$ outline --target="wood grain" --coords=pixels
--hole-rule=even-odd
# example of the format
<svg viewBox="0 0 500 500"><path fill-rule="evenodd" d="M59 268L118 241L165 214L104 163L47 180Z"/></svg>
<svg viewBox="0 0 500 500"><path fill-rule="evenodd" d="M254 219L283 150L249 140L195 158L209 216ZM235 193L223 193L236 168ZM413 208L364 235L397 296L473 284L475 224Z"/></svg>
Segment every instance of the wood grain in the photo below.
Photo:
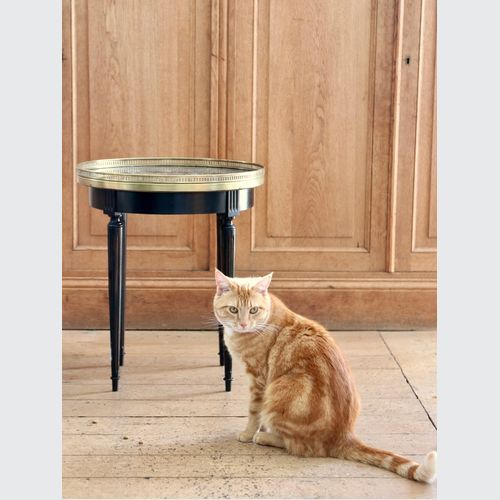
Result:
<svg viewBox="0 0 500 500"><path fill-rule="evenodd" d="M209 401L201 401L186 399L162 401L151 401L146 399L126 400L111 399L107 400L95 400L97 394L88 391L87 395L94 399L77 399L65 402L63 416L68 417L113 417L117 416L134 417L197 417L201 416L212 417L223 415L234 417L246 417L248 413L248 398L244 398L233 401L231 397L228 401L219 400ZM417 416L424 420L420 404L408 392L408 399L363 399L363 414L382 417L390 413L406 419L411 418L413 423ZM100 395L110 397L102 383ZM363 394L372 394L370 389L363 387Z"/></svg>
<svg viewBox="0 0 500 500"><path fill-rule="evenodd" d="M273 291L290 307L299 314L305 315L331 329L357 330L362 329L403 329L433 328L436 323L436 288L421 288L417 283L410 283L415 287L403 288L388 286L384 288L358 288L355 283L349 288L336 288L334 284L323 283L322 288L309 288L306 283L303 288L278 288ZM203 288L195 282L183 289L171 287L168 282L154 287L129 287L127 291L127 326L132 329L150 329L161 328L166 329L185 328L194 329L206 327L206 323L212 316L213 288ZM82 288L77 285L63 288L63 323L67 329L95 328L108 328L107 288L103 281L100 287Z"/></svg>
<svg viewBox="0 0 500 500"><path fill-rule="evenodd" d="M69 478L63 482L63 497L88 498L120 498L161 498L165 491L169 491L169 498L255 498L257 492L265 498L312 498L338 498L427 498L435 497L435 487L397 478L340 478L336 480L329 478L299 478L285 481L281 478L240 478L236 481L220 478L153 478Z"/></svg>
<svg viewBox="0 0 500 500"><path fill-rule="evenodd" d="M355 471L357 477L393 478L391 472L382 469L378 469L361 464L352 465L342 460L315 458L311 458L306 461L300 458L281 454L278 463L273 455L244 456L233 455L208 458L204 456L143 456L137 455L129 457L121 456L90 457L86 456L65 456L63 462L63 473L66 478L87 477L162 477L183 478L223 476L239 476L250 478L274 477L292 479L299 477L320 478L333 477L331 478L348 477ZM423 456L411 456L415 460L422 460Z"/></svg>
<svg viewBox="0 0 500 500"><path fill-rule="evenodd" d="M437 21L437 0L423 0L422 6L420 39L421 41L418 82L419 84L417 110L417 138L415 154L414 203L412 246L413 252L436 252L437 228L437 208L436 203L437 191L437 159L436 155L437 143L436 49Z"/></svg>
<svg viewBox="0 0 500 500"><path fill-rule="evenodd" d="M396 211L395 216L394 269L398 271L436 271L436 219L437 215L436 202L436 188L437 176L436 153L436 19L437 4L435 0L405 0L404 5L404 15L400 27L401 47L399 53L399 78L397 83L400 97L396 111L395 120L398 124L397 141L395 145L397 177L395 188Z"/></svg>
<svg viewBox="0 0 500 500"><path fill-rule="evenodd" d="M228 122L234 124L228 140L226 155L259 161L269 167L266 185L258 191L254 213L241 215L242 234L239 241L238 262L241 269L306 270L339 270L348 267L352 271L384 269L388 158L390 147L390 121L394 16L394 2L315 2L313 10L304 2L278 2L260 1L252 6L251 2L236 3L228 21Z"/></svg>
<svg viewBox="0 0 500 500"><path fill-rule="evenodd" d="M301 0L143 0L103 1L63 0L63 325L67 328L107 328L105 216L88 206L87 189L74 183L75 163L96 157L140 155L193 155L261 161L267 169L267 185L256 190L256 207L237 217L237 275L255 275L275 271L276 288L292 308L335 329L412 329L436 326L436 185L435 0L376 0L342 1L315 0L310 4ZM214 216L129 216L127 323L128 328L204 328L210 302L215 253Z"/></svg>
<svg viewBox="0 0 500 500"><path fill-rule="evenodd" d="M99 158L135 156L209 156L210 138L210 1L178 1L160 2L156 0L109 2L75 0L72 5L72 73L74 77L73 94L73 159L64 167L71 172L77 162ZM130 215L128 231L128 268L131 274L166 269L209 269L209 231L208 216L152 216ZM88 206L88 187L74 185L72 176L65 179L64 191L72 194L74 211L72 219L65 219L64 231L73 234L71 243L64 248L65 275L76 276L83 270L106 276L106 225L109 218Z"/></svg>
<svg viewBox="0 0 500 500"><path fill-rule="evenodd" d="M162 434L142 434L140 427L134 434L63 434L63 456L150 455L169 455L182 456L189 455L218 456L227 454L240 456L285 455L283 451L267 447L249 446L237 441L235 436L245 424L245 419L236 420L221 430L217 422L224 424L224 418L213 418L208 427L204 426L199 433L186 435L185 429L182 429L183 435L179 438L170 432ZM425 434L406 433L402 434L371 434L366 431L359 430L359 436L371 445L379 448L396 450L405 456L413 454L424 455L431 449L436 449L436 437L430 428ZM200 424L196 418L186 422L197 429ZM98 421L99 417L93 417L92 421ZM175 431L179 433L179 427L175 427Z"/></svg>

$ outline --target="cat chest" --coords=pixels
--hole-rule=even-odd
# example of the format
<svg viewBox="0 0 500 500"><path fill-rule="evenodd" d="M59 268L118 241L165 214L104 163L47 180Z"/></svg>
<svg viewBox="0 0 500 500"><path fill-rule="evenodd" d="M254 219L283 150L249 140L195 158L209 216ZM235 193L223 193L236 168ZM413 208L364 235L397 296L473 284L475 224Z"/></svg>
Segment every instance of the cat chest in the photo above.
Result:
<svg viewBox="0 0 500 500"><path fill-rule="evenodd" d="M267 351L247 342L237 341L240 339L228 338L227 345L232 355L240 359L245 366L247 372L254 377L257 378L266 377L268 367L267 364Z"/></svg>

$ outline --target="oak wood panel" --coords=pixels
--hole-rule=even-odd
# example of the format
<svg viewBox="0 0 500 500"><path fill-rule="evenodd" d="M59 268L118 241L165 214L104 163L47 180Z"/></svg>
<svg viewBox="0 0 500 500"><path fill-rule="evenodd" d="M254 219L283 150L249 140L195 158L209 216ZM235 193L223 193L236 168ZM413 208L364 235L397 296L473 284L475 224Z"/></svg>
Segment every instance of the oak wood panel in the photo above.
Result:
<svg viewBox="0 0 500 500"><path fill-rule="evenodd" d="M262 162L267 168L266 185L257 191L255 208L252 214L243 214L238 222L240 229L238 260L240 269L304 270L384 270L385 264L388 167L390 156L391 92L393 65L395 1L332 2L318 0L312 5L302 1L260 0L253 2L230 2L228 13L227 78L227 122L225 151L219 150L219 154Z"/></svg>
<svg viewBox="0 0 500 500"><path fill-rule="evenodd" d="M258 87L258 101L264 108L257 119L264 121L263 110L268 112L267 137L259 134L259 139L268 142L268 164L272 170L268 179L266 227L262 221L267 237L272 241L284 239L285 246L317 246L366 247L364 226L365 218L367 165L370 161L371 106L373 102L373 56L374 16L369 2L332 3L321 2L309 7L302 2L273 2L262 5L259 31L255 40L257 62L255 83ZM358 23L358 31L351 29L354 23ZM345 131L340 138L341 126Z"/></svg>
<svg viewBox="0 0 500 500"><path fill-rule="evenodd" d="M69 259L72 251L73 243L73 237L72 224L74 209L73 203L74 197L73 154L73 138L72 115L73 100L72 83L72 33L71 0L63 0L62 5L62 114L62 202L62 261L63 273L65 273L70 266Z"/></svg>
<svg viewBox="0 0 500 500"><path fill-rule="evenodd" d="M210 68L211 6L209 0L195 1L126 0L121 2L74 0L71 7L72 35L71 39L73 91L73 159L64 166L72 171L76 163L90 159L130 156L210 156ZM128 276L134 276L142 273L176 269L185 271L209 268L210 253L208 216L150 216L130 215L128 230ZM71 241L65 241L65 274L75 276L92 271L94 275L106 275L106 226L108 218L88 205L88 188L76 184L73 189L66 184L66 191L73 191L73 215L65 219L66 231L72 233ZM67 175L66 183L73 183L74 179Z"/></svg>
<svg viewBox="0 0 500 500"><path fill-rule="evenodd" d="M437 225L437 213L436 198L437 178L436 151L437 147L436 84L436 48L437 0L424 0L422 4L420 39L419 74L418 80L417 137L415 154L414 209L412 248L414 252L436 251Z"/></svg>
<svg viewBox="0 0 500 500"><path fill-rule="evenodd" d="M436 271L437 219L436 191L437 185L436 145L436 0L405 0L402 4L402 12L400 28L402 41L398 59L399 68L398 91L399 105L396 111L397 130L395 149L395 176L394 195L396 202L395 221L394 270L403 271Z"/></svg>

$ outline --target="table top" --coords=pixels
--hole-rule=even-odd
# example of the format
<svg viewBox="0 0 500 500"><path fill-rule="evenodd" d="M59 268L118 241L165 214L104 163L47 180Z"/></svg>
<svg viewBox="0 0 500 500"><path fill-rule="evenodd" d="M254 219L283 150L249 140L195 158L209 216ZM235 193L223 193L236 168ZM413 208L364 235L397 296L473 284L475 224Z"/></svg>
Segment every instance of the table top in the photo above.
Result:
<svg viewBox="0 0 500 500"><path fill-rule="evenodd" d="M240 161L204 158L184 158L145 157L141 158L126 158L104 159L89 161L78 164L76 169L78 182L91 187L129 191L154 192L187 192L226 191L253 188L263 184L265 172L263 166L253 163Z"/></svg>

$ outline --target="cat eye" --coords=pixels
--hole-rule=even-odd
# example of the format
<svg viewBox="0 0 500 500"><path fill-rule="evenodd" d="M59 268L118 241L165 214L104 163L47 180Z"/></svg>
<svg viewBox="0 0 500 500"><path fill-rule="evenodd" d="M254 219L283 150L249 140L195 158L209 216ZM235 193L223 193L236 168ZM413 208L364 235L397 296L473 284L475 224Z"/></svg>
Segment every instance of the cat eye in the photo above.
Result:
<svg viewBox="0 0 500 500"><path fill-rule="evenodd" d="M252 307L249 312L251 313L249 314L256 314L258 312L259 308L260 307L254 306L256 307Z"/></svg>
<svg viewBox="0 0 500 500"><path fill-rule="evenodd" d="M233 306L230 306L229 309L230 312L234 314L236 314L238 312L238 308Z"/></svg>

